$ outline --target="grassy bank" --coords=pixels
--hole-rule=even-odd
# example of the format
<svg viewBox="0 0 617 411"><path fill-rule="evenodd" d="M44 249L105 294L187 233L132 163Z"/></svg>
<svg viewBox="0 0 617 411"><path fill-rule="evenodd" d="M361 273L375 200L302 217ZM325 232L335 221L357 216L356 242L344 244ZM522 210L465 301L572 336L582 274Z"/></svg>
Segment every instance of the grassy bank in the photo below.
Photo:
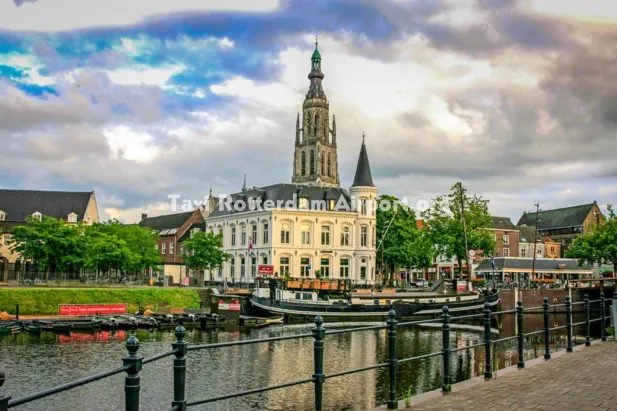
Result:
<svg viewBox="0 0 617 411"><path fill-rule="evenodd" d="M196 292L192 290L173 288L159 288L150 287L146 288L4 288L0 288L0 312L4 311L14 313L16 304L20 304L20 313L28 315L51 315L58 314L58 306L64 304L95 304L128 303L128 312L136 312L139 306L149 307L153 310L163 308L198 308L200 301Z"/></svg>

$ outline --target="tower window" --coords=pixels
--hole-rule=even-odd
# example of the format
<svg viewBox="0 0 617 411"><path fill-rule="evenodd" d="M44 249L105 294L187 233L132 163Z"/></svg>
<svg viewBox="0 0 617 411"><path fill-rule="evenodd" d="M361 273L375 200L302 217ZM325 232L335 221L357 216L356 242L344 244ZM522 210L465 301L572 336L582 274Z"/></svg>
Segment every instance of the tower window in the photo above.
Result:
<svg viewBox="0 0 617 411"><path fill-rule="evenodd" d="M313 132L314 136L317 136L317 131L319 126L319 122L320 118L319 119L319 114L315 114L315 118L313 126Z"/></svg>
<svg viewBox="0 0 617 411"><path fill-rule="evenodd" d="M325 153L322 151L320 158L321 162L321 174L322 176L325 175Z"/></svg>
<svg viewBox="0 0 617 411"><path fill-rule="evenodd" d="M306 153L303 151L301 154L301 175L304 176L306 175Z"/></svg>
<svg viewBox="0 0 617 411"><path fill-rule="evenodd" d="M310 175L314 175L315 173L315 154L314 150L311 150L310 155Z"/></svg>
<svg viewBox="0 0 617 411"><path fill-rule="evenodd" d="M331 169L331 153L328 153L327 160L327 174L328 176L332 176Z"/></svg>

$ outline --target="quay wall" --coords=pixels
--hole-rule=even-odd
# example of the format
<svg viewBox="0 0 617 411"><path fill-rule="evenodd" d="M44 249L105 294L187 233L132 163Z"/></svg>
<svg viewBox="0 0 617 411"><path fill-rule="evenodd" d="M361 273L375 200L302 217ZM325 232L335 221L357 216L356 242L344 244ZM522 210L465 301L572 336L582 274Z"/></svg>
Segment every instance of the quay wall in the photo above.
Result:
<svg viewBox="0 0 617 411"><path fill-rule="evenodd" d="M23 288L1 287L0 292L0 312L6 312L14 315L16 304L19 304L20 314L29 315L58 315L59 305L74 304L101 304L124 303L128 304L128 312L136 312L140 306L154 310L172 308L200 308L200 299L196 292L190 289L149 287L137 288Z"/></svg>

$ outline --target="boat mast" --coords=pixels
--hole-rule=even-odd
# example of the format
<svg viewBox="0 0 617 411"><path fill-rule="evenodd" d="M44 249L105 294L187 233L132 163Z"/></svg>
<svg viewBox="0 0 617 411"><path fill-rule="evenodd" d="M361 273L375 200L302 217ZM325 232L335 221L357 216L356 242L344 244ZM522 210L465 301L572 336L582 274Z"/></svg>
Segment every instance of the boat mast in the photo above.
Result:
<svg viewBox="0 0 617 411"><path fill-rule="evenodd" d="M467 268L467 280L471 282L471 270L469 258L468 240L467 233L464 202L463 189L462 183L457 183L458 187L461 205L461 215L464 233L465 257ZM463 272L462 267L460 272L462 277Z"/></svg>

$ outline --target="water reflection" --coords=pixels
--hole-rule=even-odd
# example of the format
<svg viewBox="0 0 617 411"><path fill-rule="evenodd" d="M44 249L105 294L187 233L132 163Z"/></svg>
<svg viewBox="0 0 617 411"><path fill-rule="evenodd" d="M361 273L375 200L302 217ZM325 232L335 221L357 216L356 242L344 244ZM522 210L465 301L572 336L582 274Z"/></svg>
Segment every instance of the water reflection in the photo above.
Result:
<svg viewBox="0 0 617 411"><path fill-rule="evenodd" d="M0 358L7 372L7 379L3 391L16 397L118 366L125 351L124 342L131 333L120 331L85 334L56 335L45 333L39 336L21 334L0 338ZM308 339L265 343L188 353L187 398L194 400L311 377L313 370L313 340ZM389 370L384 368L327 380L324 389L324 407L330 410L364 410L386 402ZM325 337L325 374L358 368L387 360L386 331L366 331ZM66 410L97 411L120 410L124 407L123 375L118 375L47 399L20 406L16 410ZM298 386L190 408L196 410L313 410L313 385ZM167 358L144 366L142 373L142 410L162 410L170 407L172 395L172 358ZM410 388L416 394L441 387L443 375L441 357L400 364L397 377L397 393ZM187 332L187 339L192 343L211 343L306 333L310 331L311 325L275 326L261 330L227 329ZM409 357L441 350L442 337L440 328L412 327L399 330L397 341L397 358ZM484 349L478 348L453 353L451 366L453 382L484 374ZM140 354L148 356L170 349L174 338L171 332L140 331L135 334L142 343ZM483 339L482 332L475 330L456 329L451 332L452 346L461 347L476 344ZM516 341L496 344L495 352L502 368L517 363ZM542 335L527 339L525 347L526 359L544 355ZM501 336L513 335L515 331L512 318L503 317L501 321ZM551 340L552 349L558 349L566 343L561 329ZM541 316L528 315L525 322L538 329L542 324ZM551 325L562 324L563 318L556 314ZM338 327L328 323L328 328Z"/></svg>

